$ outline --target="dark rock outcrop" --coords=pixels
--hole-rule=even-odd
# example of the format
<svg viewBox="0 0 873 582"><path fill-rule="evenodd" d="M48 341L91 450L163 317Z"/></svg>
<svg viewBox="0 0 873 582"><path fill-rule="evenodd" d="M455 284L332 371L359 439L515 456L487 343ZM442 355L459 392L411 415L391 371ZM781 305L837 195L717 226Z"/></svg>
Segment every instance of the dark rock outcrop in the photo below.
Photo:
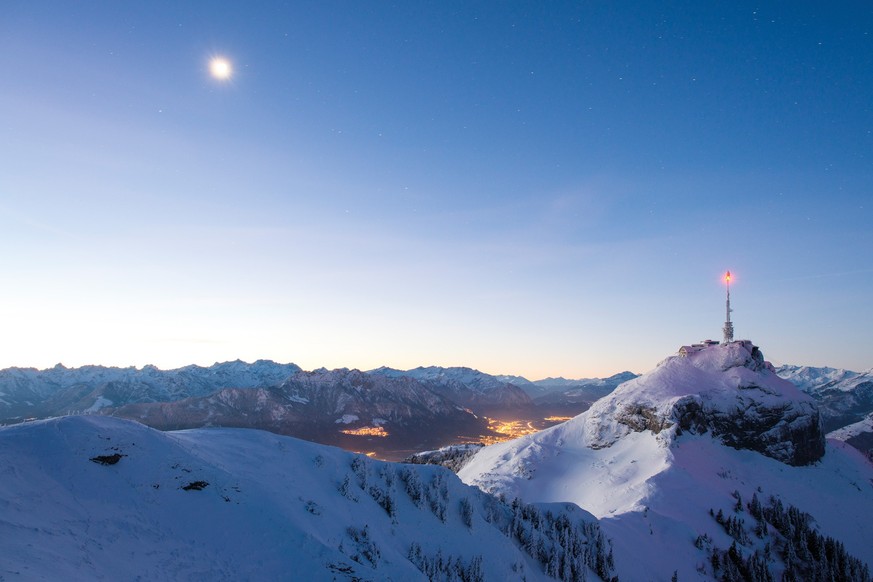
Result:
<svg viewBox="0 0 873 582"><path fill-rule="evenodd" d="M695 434L710 433L726 445L736 449L752 450L794 466L811 464L819 460L825 453L825 440L819 415L812 405L796 406L792 403L770 407L751 404L748 409L730 411L708 410L698 401L690 399L676 403L673 414L679 430Z"/></svg>

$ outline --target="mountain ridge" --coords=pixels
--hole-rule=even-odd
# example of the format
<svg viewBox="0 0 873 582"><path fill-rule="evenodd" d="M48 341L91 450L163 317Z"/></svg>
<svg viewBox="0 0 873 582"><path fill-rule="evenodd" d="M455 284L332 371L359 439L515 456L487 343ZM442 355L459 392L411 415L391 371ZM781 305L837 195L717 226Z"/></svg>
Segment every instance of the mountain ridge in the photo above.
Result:
<svg viewBox="0 0 873 582"><path fill-rule="evenodd" d="M122 368L91 365L78 368L68 368L59 364L45 370L30 368L8 368L0 371L0 405L5 406L4 417L23 416L47 416L86 411L93 412L107 406L141 402L160 401L169 402L195 396L203 396L225 387L249 388L269 386L280 382L302 368L294 364L280 364L267 360L258 360L251 364L238 360L219 363L206 367L191 365L169 370L161 370L151 364L141 368L129 367ZM123 400L116 402L106 394L107 390Z"/></svg>
<svg viewBox="0 0 873 582"><path fill-rule="evenodd" d="M496 377L471 368L463 367L448 368L436 366L420 367L404 371L391 368L383 367L368 371L369 374L391 377L398 377L402 376L414 378L432 390L439 393L463 406L467 407L478 413L484 413L491 409L522 408L534 404L529 396L519 387L511 383L504 382Z"/></svg>

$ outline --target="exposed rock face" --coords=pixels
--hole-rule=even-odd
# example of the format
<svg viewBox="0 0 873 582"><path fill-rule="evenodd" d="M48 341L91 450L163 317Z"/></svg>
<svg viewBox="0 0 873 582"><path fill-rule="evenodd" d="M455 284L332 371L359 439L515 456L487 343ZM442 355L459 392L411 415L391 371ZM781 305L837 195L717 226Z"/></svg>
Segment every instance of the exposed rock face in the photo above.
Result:
<svg viewBox="0 0 873 582"><path fill-rule="evenodd" d="M647 430L671 440L684 432L695 434L709 433L729 447L752 450L791 465L806 465L816 462L824 455L825 441L820 414L814 401L787 381L778 377L764 360L761 351L749 342L735 342L728 345L710 347L686 357L675 356L664 361L651 373L624 384L613 393L595 404L589 412L590 432L594 437L588 444L594 448L608 447L624 434Z"/></svg>
<svg viewBox="0 0 873 582"><path fill-rule="evenodd" d="M727 412L716 409L708 410L698 402L690 399L676 404L673 415L679 428L694 434L702 434L710 431L725 444L734 448L752 450L794 466L812 464L824 456L825 442L819 415L809 403L789 404L770 406L751 403L747 409Z"/></svg>
<svg viewBox="0 0 873 582"><path fill-rule="evenodd" d="M641 432L645 430L658 434L663 430L670 428L675 424L669 418L661 416L655 408L648 408L638 405L627 405L622 412L614 418L617 422L628 427L635 432Z"/></svg>
<svg viewBox="0 0 873 582"><path fill-rule="evenodd" d="M443 466L457 473L484 445L477 443L472 443L468 444L453 445L445 447L435 451L427 451L416 453L403 460L404 463L417 464L430 464Z"/></svg>

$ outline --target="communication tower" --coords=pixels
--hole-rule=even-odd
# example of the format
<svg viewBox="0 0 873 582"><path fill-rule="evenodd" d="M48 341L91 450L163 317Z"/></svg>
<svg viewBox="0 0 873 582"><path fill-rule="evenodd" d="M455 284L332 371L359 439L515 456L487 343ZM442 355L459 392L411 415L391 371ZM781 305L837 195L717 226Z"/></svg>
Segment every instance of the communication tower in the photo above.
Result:
<svg viewBox="0 0 873 582"><path fill-rule="evenodd" d="M730 317L732 310L730 306L730 288L731 274L728 270L724 278L727 286L726 313L726 320L723 328L724 338L724 343L726 344L732 342L734 338L734 333L733 324Z"/></svg>

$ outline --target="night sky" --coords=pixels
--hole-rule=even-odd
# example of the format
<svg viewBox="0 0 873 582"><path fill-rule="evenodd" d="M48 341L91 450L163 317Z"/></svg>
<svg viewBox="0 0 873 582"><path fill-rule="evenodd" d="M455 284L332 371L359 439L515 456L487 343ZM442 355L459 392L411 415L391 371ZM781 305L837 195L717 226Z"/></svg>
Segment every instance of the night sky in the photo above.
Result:
<svg viewBox="0 0 873 582"><path fill-rule="evenodd" d="M257 2L6 1L0 16L0 367L102 364L171 367L235 359L295 362L305 368L459 365L535 378L604 376L627 369L642 373L686 343L720 337L724 316L723 272L730 268L736 337L754 340L773 362L865 369L873 365L873 6L868 2ZM210 75L211 58L230 62L229 79Z"/></svg>

